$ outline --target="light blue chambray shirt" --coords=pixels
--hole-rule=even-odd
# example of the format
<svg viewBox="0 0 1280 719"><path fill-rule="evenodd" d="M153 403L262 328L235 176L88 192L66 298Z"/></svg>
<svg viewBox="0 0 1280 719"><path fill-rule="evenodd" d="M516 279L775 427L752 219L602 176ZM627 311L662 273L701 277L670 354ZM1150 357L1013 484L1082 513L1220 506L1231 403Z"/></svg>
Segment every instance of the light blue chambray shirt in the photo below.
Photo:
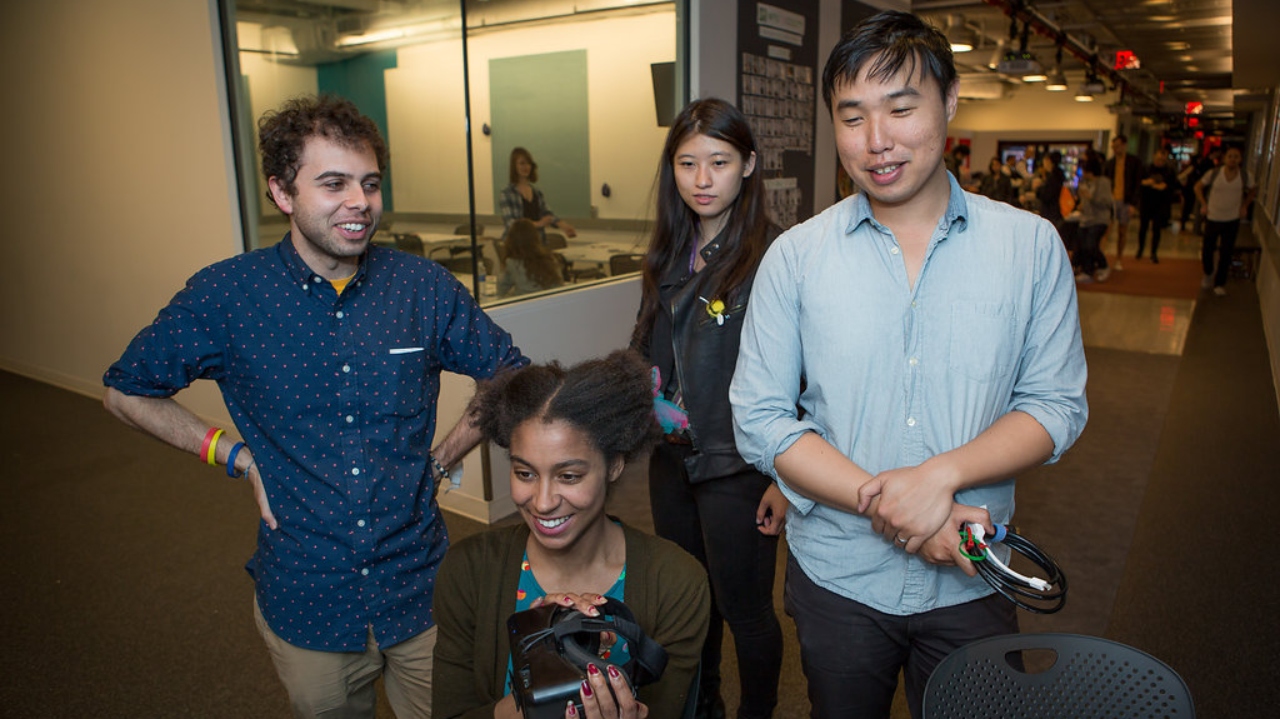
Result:
<svg viewBox="0 0 1280 719"><path fill-rule="evenodd" d="M914 288L909 286L901 249L892 233L873 218L865 195L852 196L782 235L764 257L753 288L731 391L737 444L744 458L775 479L774 459L806 432L815 431L870 474L915 464L971 441L1003 415L1017 409L1035 418L1054 440L1053 462L1077 439L1087 421L1086 372L1073 276L1062 242L1050 222L1024 211L963 191L950 175L950 202L933 235ZM867 518L813 502L778 481L792 505L786 523L789 547L802 569L817 585L886 613L904 616L973 600L993 592L980 578L967 577L957 568L928 564L874 533ZM957 502L987 507L995 523L1009 522L1014 511L1014 478L959 492Z"/></svg>

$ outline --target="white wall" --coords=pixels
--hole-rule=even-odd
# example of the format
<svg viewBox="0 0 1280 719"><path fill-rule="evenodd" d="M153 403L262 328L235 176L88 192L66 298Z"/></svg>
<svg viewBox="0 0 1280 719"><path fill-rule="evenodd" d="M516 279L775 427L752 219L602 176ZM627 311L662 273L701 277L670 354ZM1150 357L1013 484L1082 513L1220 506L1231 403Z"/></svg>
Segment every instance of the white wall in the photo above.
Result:
<svg viewBox="0 0 1280 719"><path fill-rule="evenodd" d="M491 59L586 49L588 66L588 106L591 203L598 208L600 218L646 219L651 213L651 190L666 131L655 123L650 63L675 61L675 9L662 12L515 28L474 34L468 42L477 213L496 214L492 192L491 139L480 132L483 123L490 123L489 64ZM389 134L396 158L394 187L397 212L464 213L468 207L464 135L461 42L455 39L399 48L397 68L386 71ZM611 198L604 198L599 190L604 183L611 185Z"/></svg>
<svg viewBox="0 0 1280 719"><path fill-rule="evenodd" d="M518 346L536 363L557 359L567 365L627 347L640 299L640 280L634 276L628 279L556 294L534 301L517 302L492 309L488 313L498 323L511 331ZM516 509L510 498L509 461L505 450L494 446L489 448L493 496L491 501L484 500L481 448L475 450L463 461L464 475L461 488L441 495L440 502L443 507L483 522L490 522L513 513ZM461 416L475 386L471 379L448 374L443 379L439 406L441 433Z"/></svg>
<svg viewBox="0 0 1280 719"><path fill-rule="evenodd" d="M195 270L240 249L221 71L210 2L159 0L46 0L7 4L0 30L0 65L11 69L4 93L11 98L0 118L11 162L1 181L8 209L4 231L8 274L0 286L0 367L90 395L100 395L102 372ZM220 407L216 394L202 388L192 399L202 410Z"/></svg>

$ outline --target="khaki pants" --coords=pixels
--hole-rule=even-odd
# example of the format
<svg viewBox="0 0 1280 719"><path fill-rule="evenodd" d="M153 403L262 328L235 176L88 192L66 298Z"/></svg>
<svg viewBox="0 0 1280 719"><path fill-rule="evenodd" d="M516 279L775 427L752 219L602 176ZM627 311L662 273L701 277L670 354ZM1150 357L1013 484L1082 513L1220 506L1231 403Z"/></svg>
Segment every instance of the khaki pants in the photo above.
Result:
<svg viewBox="0 0 1280 719"><path fill-rule="evenodd" d="M436 626L385 650L379 648L370 627L365 652L330 652L305 649L289 644L274 633L267 624L255 599L254 608L255 620L279 675L289 695L294 718L303 719L373 719L376 715L377 697L374 680L383 675L385 692L397 719L431 719L431 701L432 665L437 633Z"/></svg>

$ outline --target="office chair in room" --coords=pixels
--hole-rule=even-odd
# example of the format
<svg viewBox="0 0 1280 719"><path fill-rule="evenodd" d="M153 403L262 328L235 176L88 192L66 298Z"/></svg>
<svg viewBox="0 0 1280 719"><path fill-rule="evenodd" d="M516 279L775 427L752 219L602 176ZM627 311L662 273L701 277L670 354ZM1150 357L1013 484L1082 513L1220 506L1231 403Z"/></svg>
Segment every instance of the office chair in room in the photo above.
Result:
<svg viewBox="0 0 1280 719"><path fill-rule="evenodd" d="M609 268L611 277L632 272L636 272L641 270L643 265L644 254L617 254L609 257Z"/></svg>
<svg viewBox="0 0 1280 719"><path fill-rule="evenodd" d="M1071 719L1102 716L1111 719L1194 719L1195 712L1190 691L1181 677L1170 666L1138 649L1103 638L1082 635L1045 633L1004 635L981 640L957 649L940 663L928 680L923 697L923 719ZM1011 665L1006 657L1025 651L1049 650L1056 656L1052 666L1040 672L1029 672Z"/></svg>
<svg viewBox="0 0 1280 719"><path fill-rule="evenodd" d="M472 229L471 225L465 224L460 224L454 230L454 234L461 236L468 237L472 236ZM478 237L483 236L485 227L483 225L476 225L474 234Z"/></svg>
<svg viewBox="0 0 1280 719"><path fill-rule="evenodd" d="M553 250L564 249L568 245L566 237L562 233L554 232L545 232L545 240L547 248Z"/></svg>
<svg viewBox="0 0 1280 719"><path fill-rule="evenodd" d="M424 256L424 246L422 240L418 235L410 233L393 233L396 249L420 256Z"/></svg>

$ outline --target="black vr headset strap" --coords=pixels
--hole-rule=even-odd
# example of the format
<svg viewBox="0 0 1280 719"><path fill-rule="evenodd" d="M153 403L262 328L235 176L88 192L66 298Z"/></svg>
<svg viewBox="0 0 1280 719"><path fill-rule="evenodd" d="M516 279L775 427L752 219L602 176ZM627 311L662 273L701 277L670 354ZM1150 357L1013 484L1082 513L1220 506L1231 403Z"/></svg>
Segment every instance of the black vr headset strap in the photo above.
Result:
<svg viewBox="0 0 1280 719"><path fill-rule="evenodd" d="M633 613L624 603L607 597L606 603L599 608L602 617L590 617L574 611L562 620L553 623L553 630L558 641L572 660L583 668L589 662L615 663L587 654L573 639L567 642L563 639L579 632L614 632L628 640L631 661L622 666L634 680L637 686L651 683L661 677L668 659L665 649L647 635L636 621ZM604 614L612 616L612 621L603 619Z"/></svg>

